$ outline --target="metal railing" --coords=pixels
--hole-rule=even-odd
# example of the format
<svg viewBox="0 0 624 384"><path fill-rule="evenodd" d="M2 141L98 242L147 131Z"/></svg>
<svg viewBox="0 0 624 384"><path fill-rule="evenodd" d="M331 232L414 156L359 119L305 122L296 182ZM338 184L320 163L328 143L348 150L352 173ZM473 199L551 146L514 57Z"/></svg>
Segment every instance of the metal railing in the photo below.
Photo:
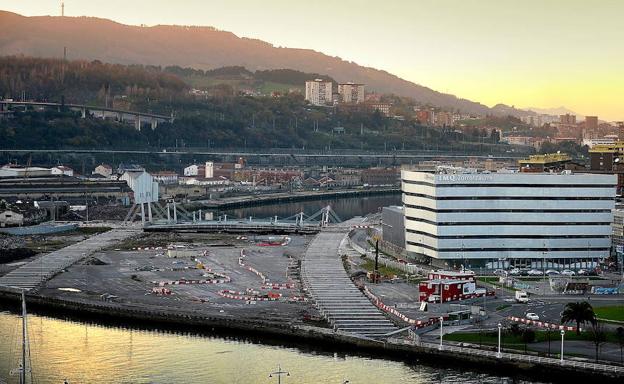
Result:
<svg viewBox="0 0 624 384"><path fill-rule="evenodd" d="M619 374L624 374L624 367L620 366L571 360L570 359L561 361L560 359L530 355L516 353L502 352L499 354L495 351L462 347L445 344L442 347L442 351L474 355L486 357L501 360L528 362L546 365L557 366L570 367L603 372L611 372ZM440 345L436 343L422 342L417 345L424 348L440 350Z"/></svg>

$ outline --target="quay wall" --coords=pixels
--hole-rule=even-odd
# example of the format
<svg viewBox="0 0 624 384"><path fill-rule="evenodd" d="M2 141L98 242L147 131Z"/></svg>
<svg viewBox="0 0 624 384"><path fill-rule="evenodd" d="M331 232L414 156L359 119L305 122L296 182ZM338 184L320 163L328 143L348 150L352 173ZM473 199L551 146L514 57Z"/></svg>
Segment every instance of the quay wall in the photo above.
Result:
<svg viewBox="0 0 624 384"><path fill-rule="evenodd" d="M556 382L572 382L599 380L603 383L621 383L622 376L615 373L594 371L567 366L546 365L533 362L500 360L474 354L441 350L409 344L394 343L358 338L326 328L311 326L296 326L283 322L278 322L261 319L242 319L220 314L203 314L159 308L148 308L127 303L64 299L38 294L26 294L28 307L48 311L59 316L95 319L97 321L110 320L120 325L159 326L177 329L181 331L196 330L200 332L216 332L221 331L241 337L263 337L275 339L287 344L300 343L315 345L321 348L331 345L332 349L339 349L349 353L374 357L386 357L413 363L420 361L440 366L449 365L488 372L494 374L532 380L544 380ZM2 287L0 291L0 302L20 303L20 291Z"/></svg>
<svg viewBox="0 0 624 384"><path fill-rule="evenodd" d="M303 193L278 193L263 195L258 195L235 197L216 200L201 200L195 201L185 204L185 207L189 207L193 209L205 208L210 209L221 209L240 208L267 204L287 202L295 202L324 199L329 198L339 198L361 196L374 196L396 194L400 194L400 186L388 188L364 189L347 190L315 191Z"/></svg>

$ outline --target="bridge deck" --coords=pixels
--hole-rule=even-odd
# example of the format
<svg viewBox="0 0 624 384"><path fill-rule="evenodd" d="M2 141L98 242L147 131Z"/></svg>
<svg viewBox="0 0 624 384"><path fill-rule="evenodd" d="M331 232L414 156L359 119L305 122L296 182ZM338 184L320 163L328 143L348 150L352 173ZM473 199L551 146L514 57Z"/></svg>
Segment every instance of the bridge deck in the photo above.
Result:
<svg viewBox="0 0 624 384"><path fill-rule="evenodd" d="M219 232L242 233L305 233L309 234L318 233L322 228L317 224L309 224L299 225L293 222L282 222L256 221L252 222L240 221L219 222L215 221L200 221L196 222L157 224L149 224L144 227L144 231L149 232Z"/></svg>

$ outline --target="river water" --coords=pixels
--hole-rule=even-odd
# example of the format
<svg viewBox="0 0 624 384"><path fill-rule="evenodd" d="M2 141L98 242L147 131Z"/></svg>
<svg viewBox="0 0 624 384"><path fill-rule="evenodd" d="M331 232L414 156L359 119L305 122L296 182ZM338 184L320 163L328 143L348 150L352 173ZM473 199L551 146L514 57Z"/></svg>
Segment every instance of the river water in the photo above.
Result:
<svg viewBox="0 0 624 384"><path fill-rule="evenodd" d="M270 383L278 381L267 376L279 365L291 375L282 379L282 383L342 383L346 378L351 383L512 383L511 379L497 377L480 373L379 359L360 357L343 353L319 352L292 347L261 344L242 339L223 338L192 334L131 329L65 320L39 315L30 315L28 320L33 379L37 383L61 383L66 378L72 383ZM0 382L17 383L17 378L8 374L10 370L18 365L20 350L21 317L9 312L0 312Z"/></svg>
<svg viewBox="0 0 624 384"><path fill-rule="evenodd" d="M279 366L290 372L290 376L281 378L284 384L343 383L345 379L352 383L505 383L518 382L511 379L457 369L365 357L333 351L331 346L326 346L322 352L310 347L295 347L266 342L262 343L248 339L200 335L191 333L137 329L60 319L36 314L28 317L34 383L62 383L66 377L71 383L272 383L278 380L267 376ZM286 217L302 210L309 216L329 203L342 220L378 211L382 206L400 204L400 195L391 195L267 205L226 211L230 215L241 217L269 217L275 215ZM8 375L10 370L18 366L20 351L21 318L13 313L0 310L0 382L17 383L17 377Z"/></svg>
<svg viewBox="0 0 624 384"><path fill-rule="evenodd" d="M228 209L221 212L237 218L246 218L250 216L261 218L268 218L276 215L281 218L286 218L303 211L306 216L312 215L328 205L331 205L333 211L343 220L347 220L355 216L363 216L370 213L379 212L382 206L397 205L401 204L401 194L397 194L358 197L316 200L310 201L278 203L259 206L234 209Z"/></svg>

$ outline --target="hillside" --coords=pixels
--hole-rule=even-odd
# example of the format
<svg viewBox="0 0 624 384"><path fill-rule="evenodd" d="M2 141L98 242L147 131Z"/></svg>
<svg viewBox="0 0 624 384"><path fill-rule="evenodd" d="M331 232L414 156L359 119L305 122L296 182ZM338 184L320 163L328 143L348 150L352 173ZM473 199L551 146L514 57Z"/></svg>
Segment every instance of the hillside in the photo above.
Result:
<svg viewBox="0 0 624 384"><path fill-rule="evenodd" d="M89 17L27 17L0 10L0 55L20 55L44 57L62 57L64 46L68 51L68 58L94 60L112 63L191 67L206 70L230 66L243 66L251 71L288 68L305 72L325 74L338 81L355 81L367 84L368 89L383 93L393 93L414 98L418 102L473 113L483 114L492 113L485 105L438 92L402 79L387 72L363 66L311 50L276 47L260 40L239 37L232 33L207 27L165 26L142 27L125 25L108 20Z"/></svg>
<svg viewBox="0 0 624 384"><path fill-rule="evenodd" d="M172 96L185 96L188 85L176 75L164 72L157 67L131 66L104 63L97 61L65 61L58 59L23 57L0 57L0 98L21 98L23 94L27 99L40 100L61 101L62 95L68 103L85 103L93 105L104 105L107 95L110 103L116 95L123 95L128 98L155 99Z"/></svg>

